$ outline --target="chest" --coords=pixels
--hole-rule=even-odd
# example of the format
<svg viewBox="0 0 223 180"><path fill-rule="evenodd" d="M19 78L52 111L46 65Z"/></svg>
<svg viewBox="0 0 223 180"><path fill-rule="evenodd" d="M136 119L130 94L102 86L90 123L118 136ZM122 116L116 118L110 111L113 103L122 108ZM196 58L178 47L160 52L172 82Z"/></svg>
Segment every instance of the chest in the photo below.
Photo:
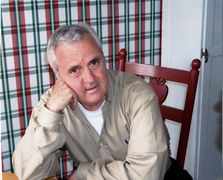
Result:
<svg viewBox="0 0 223 180"><path fill-rule="evenodd" d="M103 111L103 124L100 136L92 125L86 118L83 113L79 112L74 112L69 110L64 113L64 128L66 136L66 144L67 148L74 160L81 162L88 161L92 161L98 158L104 159L108 159L123 160L126 158L128 145L129 135L129 126L125 117L125 113L123 113L122 109L116 106L112 106L106 105Z"/></svg>

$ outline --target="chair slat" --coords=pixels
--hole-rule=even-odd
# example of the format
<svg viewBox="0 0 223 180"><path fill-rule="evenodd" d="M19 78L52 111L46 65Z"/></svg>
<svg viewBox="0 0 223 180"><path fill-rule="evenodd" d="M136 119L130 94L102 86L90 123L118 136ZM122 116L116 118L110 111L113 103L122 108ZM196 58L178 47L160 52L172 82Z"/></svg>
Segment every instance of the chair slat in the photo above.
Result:
<svg viewBox="0 0 223 180"><path fill-rule="evenodd" d="M183 70L166 67L142 64L131 62L126 61L127 54L127 50L123 49L119 51L119 63L118 70L127 72L143 77L156 78L154 79L150 79L150 83L154 88L155 92L156 92L159 99L161 113L164 120L167 119L176 122L181 123L181 128L178 148L177 153L177 159L180 164L183 168L185 159L190 129L193 110L196 92L199 73L200 64L200 60L194 59L191 64L191 70ZM177 108L162 104L165 100L169 90L167 85L162 83L170 81L177 83L185 84L187 86L186 91L186 97L184 107L182 110ZM157 83L155 82L157 79ZM158 82L161 80L162 82Z"/></svg>

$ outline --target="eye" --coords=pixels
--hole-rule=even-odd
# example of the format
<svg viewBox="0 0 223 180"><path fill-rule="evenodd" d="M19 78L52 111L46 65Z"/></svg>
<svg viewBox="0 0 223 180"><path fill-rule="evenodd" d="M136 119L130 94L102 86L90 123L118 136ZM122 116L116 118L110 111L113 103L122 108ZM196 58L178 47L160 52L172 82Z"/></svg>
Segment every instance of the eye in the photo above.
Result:
<svg viewBox="0 0 223 180"><path fill-rule="evenodd" d="M69 69L69 74L73 76L77 76L80 71L81 70L77 67L73 67Z"/></svg>
<svg viewBox="0 0 223 180"><path fill-rule="evenodd" d="M90 67L94 69L99 67L100 63L100 60L98 59L92 59L94 60L90 61L89 66L90 64Z"/></svg>

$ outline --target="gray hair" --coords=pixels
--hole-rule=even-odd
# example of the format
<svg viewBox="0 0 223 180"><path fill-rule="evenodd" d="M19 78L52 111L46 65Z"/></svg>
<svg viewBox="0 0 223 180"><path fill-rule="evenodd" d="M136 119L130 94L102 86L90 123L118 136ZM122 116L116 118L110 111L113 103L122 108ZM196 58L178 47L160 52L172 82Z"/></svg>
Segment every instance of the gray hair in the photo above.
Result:
<svg viewBox="0 0 223 180"><path fill-rule="evenodd" d="M56 76L57 76L58 72L57 63L56 61L55 50L57 46L58 45L64 43L70 43L77 42L81 40L87 35L89 35L94 38L95 41L97 45L103 54L103 52L101 44L99 39L94 29L86 24L80 23L81 24L68 25L62 26L57 29L51 36L49 39L47 47L47 59Z"/></svg>

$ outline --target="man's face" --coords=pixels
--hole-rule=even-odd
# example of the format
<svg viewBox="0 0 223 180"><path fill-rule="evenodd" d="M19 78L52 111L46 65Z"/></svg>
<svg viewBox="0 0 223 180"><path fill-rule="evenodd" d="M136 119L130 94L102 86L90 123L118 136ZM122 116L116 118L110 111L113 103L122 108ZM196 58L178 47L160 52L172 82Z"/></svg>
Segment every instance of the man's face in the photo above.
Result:
<svg viewBox="0 0 223 180"><path fill-rule="evenodd" d="M83 40L73 43L66 43L58 45L55 50L55 54L57 59L58 71L59 79L64 80L67 85L77 94L78 100L86 109L91 110L95 110L101 105L104 100L106 93L107 95L108 83L104 61L104 57L96 44L94 39L90 36L86 36Z"/></svg>

